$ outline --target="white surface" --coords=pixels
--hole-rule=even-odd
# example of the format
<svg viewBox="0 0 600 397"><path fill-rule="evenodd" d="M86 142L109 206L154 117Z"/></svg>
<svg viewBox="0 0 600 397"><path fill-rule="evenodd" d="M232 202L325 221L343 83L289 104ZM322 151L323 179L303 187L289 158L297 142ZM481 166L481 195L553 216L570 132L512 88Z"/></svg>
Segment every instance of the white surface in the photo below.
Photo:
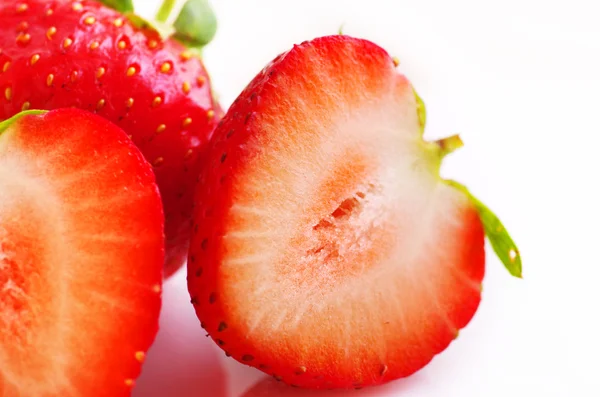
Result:
<svg viewBox="0 0 600 397"><path fill-rule="evenodd" d="M499 215L519 245L524 261L524 280L511 279L490 251L482 305L472 322L453 345L414 377L378 388L334 395L427 397L600 396L600 304L599 205L600 84L600 6L593 0L556 1L506 0L499 2L456 0L383 1L304 0L213 0L220 23L216 39L205 52L205 61L224 106L228 106L252 77L273 57L294 44L321 35L334 34L343 23L345 33L375 41L401 60L401 69L411 79L428 106L427 135L431 137L460 132L467 146L446 160L443 173L465 183ZM239 397L263 375L228 359L203 335L188 299L182 271L166 285L162 329L138 383L135 397ZM137 0L140 12L151 16L159 0ZM289 392L251 393L244 397L264 395L317 396L286 388Z"/></svg>

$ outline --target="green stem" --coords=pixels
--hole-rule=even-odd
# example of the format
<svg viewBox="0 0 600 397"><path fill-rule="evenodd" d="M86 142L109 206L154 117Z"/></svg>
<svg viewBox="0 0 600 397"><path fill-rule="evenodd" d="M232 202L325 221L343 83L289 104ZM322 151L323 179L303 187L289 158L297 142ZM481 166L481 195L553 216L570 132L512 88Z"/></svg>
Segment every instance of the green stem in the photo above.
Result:
<svg viewBox="0 0 600 397"><path fill-rule="evenodd" d="M156 20L163 23L167 21L177 1L178 0L164 0L162 4L155 17Z"/></svg>
<svg viewBox="0 0 600 397"><path fill-rule="evenodd" d="M438 140L435 142L439 147L441 156L444 157L458 149L463 148L464 144L462 140L458 134L456 134L449 137Z"/></svg>

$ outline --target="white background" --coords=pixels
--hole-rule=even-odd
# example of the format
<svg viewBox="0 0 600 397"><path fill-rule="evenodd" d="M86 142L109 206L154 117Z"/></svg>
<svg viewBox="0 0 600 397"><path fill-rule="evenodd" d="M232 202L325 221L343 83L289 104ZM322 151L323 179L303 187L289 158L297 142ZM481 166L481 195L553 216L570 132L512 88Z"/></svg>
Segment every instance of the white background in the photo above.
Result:
<svg viewBox="0 0 600 397"><path fill-rule="evenodd" d="M220 22L216 40L205 50L205 61L224 106L228 106L249 81L267 62L296 43L322 35L335 34L343 23L344 33L373 40L401 59L400 70L409 77L428 106L427 137L439 137L460 131L466 146L446 160L443 173L468 185L473 193L497 212L519 245L524 263L524 280L512 279L489 250L482 305L475 317L456 342L417 375L382 387L334 394L317 394L289 389L272 388L271 382L263 383L245 395L264 375L226 358L203 333L190 305L183 271L167 282L160 333L139 381L134 397L366 396L445 397L567 396L584 397L600 396L600 228L598 160L600 156L600 6L596 0L545 1L527 0L479 1L457 0L367 1L317 0L212 0ZM138 11L149 17L157 7L158 0L137 0Z"/></svg>

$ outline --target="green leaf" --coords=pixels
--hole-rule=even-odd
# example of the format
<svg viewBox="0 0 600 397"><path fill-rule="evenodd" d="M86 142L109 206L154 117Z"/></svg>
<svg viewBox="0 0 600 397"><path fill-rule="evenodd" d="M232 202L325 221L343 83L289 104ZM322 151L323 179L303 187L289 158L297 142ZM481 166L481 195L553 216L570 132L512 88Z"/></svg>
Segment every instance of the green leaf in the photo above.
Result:
<svg viewBox="0 0 600 397"><path fill-rule="evenodd" d="M417 94L416 90L413 89L417 104L417 111L420 127L421 125L421 133L423 133L425 129L427 115L426 114L426 108L424 102L421 97Z"/></svg>
<svg viewBox="0 0 600 397"><path fill-rule="evenodd" d="M25 116L32 115L41 115L47 113L47 111L45 110L26 110L28 111L23 111L15 115L10 118L0 122L0 134L1 134L19 119Z"/></svg>
<svg viewBox="0 0 600 397"><path fill-rule="evenodd" d="M188 46L199 48L206 46L215 36L217 28L217 19L208 0L188 0L184 5L180 13L174 23L175 33L174 37Z"/></svg>
<svg viewBox="0 0 600 397"><path fill-rule="evenodd" d="M109 7L118 11L122 13L129 12L133 12L134 10L133 0L100 0L100 2Z"/></svg>
<svg viewBox="0 0 600 397"><path fill-rule="evenodd" d="M485 233L493 249L510 274L518 278L522 278L522 264L520 252L515 243L502 223L496 215L485 205L471 194L465 186L454 181L446 181L451 185L457 188L467 194L479 213L479 216L484 228Z"/></svg>

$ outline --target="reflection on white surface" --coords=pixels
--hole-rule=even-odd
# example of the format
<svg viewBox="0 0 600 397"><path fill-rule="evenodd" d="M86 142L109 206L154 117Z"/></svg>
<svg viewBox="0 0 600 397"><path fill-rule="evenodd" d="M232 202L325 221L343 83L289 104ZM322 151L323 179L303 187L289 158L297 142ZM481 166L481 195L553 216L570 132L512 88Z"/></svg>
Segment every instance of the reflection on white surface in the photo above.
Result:
<svg viewBox="0 0 600 397"><path fill-rule="evenodd" d="M212 341L206 338L192 307L186 285L184 268L165 283L163 295L164 299L160 323L160 330L154 344L148 353L142 373L136 384L132 397L227 397L227 380L225 368L221 364L221 352Z"/></svg>
<svg viewBox="0 0 600 397"><path fill-rule="evenodd" d="M411 395L416 397L418 395L408 391L414 389L414 385L422 380L422 376L416 375L380 386L376 387L371 387L358 390L331 390L315 391L289 387L271 378L264 378L242 395L242 397L344 397L348 396L359 397L376 397L407 396Z"/></svg>

